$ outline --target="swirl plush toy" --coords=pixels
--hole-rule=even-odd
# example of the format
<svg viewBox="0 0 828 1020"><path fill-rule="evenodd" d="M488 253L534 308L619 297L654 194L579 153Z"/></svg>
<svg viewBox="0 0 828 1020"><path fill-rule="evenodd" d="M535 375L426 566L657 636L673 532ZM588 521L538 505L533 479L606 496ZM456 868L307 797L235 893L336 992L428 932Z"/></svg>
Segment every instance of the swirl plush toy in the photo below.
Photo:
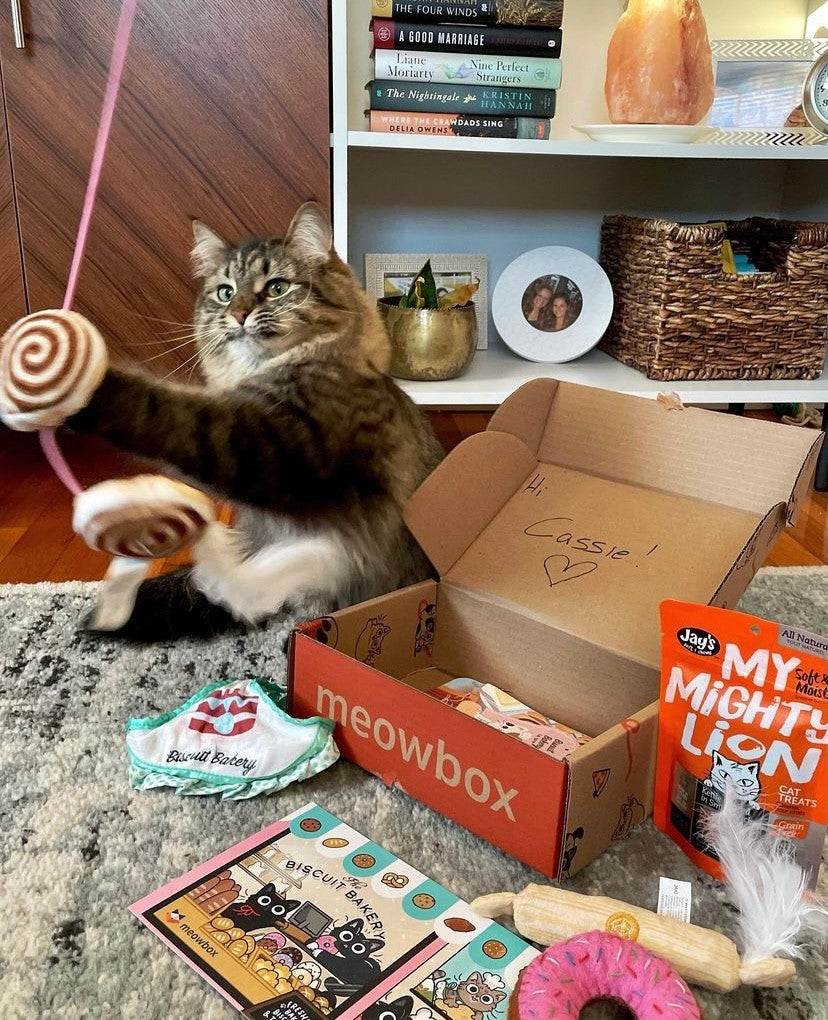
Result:
<svg viewBox="0 0 828 1020"><path fill-rule="evenodd" d="M85 406L103 378L108 364L106 345L99 331L83 316L68 310L48 310L29 315L15 323L4 335L0 349L0 416L5 424L19 431L32 431L56 426Z"/></svg>

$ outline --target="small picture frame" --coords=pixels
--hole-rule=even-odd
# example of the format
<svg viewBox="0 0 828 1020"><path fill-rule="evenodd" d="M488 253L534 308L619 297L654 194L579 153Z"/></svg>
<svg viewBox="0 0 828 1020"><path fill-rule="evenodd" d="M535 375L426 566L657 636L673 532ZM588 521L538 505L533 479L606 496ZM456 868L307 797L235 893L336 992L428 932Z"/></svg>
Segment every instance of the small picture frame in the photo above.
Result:
<svg viewBox="0 0 828 1020"><path fill-rule="evenodd" d="M497 281L492 298L492 312L496 329L505 344L515 353L528 360L551 363L562 363L581 357L597 344L609 325L613 307L613 293L609 279L598 262L579 250L561 246L547 246L524 253L507 266Z"/></svg>
<svg viewBox="0 0 828 1020"><path fill-rule="evenodd" d="M716 40L711 42L714 64L715 94L709 120L712 133L704 139L705 143L788 145L822 143L825 139L808 124L801 109L803 84L815 60L828 49L828 40L808 39L778 39L774 40Z"/></svg>
<svg viewBox="0 0 828 1020"><path fill-rule="evenodd" d="M407 293L417 273L429 258L439 294L463 285L471 284L479 280L479 286L471 301L475 306L477 325L477 350L487 349L488 341L487 260L484 254L400 254L366 253L364 257L365 263L365 287L368 294L376 299Z"/></svg>

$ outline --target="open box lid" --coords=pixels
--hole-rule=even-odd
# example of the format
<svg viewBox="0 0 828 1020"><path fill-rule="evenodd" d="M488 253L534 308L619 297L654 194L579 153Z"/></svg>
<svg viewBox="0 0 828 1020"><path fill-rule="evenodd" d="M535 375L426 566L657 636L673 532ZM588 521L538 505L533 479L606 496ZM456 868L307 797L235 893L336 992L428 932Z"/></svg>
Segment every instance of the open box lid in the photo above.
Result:
<svg viewBox="0 0 828 1020"><path fill-rule="evenodd" d="M406 509L405 520L445 582L482 595L634 660L655 666L659 657L658 606L665 597L710 603L738 567L742 589L758 569L770 543L809 482L821 439L821 433L693 408L672 409L659 402L541 378L519 388L494 415L486 432L469 438L452 451L412 497Z"/></svg>

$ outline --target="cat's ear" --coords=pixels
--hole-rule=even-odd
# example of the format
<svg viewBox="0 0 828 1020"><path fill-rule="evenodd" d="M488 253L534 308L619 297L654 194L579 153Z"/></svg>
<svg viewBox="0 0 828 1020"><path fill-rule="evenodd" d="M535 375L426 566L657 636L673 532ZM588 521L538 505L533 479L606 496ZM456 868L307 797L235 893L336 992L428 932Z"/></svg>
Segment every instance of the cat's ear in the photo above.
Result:
<svg viewBox="0 0 828 1020"><path fill-rule="evenodd" d="M269 895L273 896L277 895L276 889L274 883L271 882L264 885L259 891L259 895Z"/></svg>
<svg viewBox="0 0 828 1020"><path fill-rule="evenodd" d="M750 772L752 773L755 778L758 778L759 768L760 763L757 761L752 761L754 762L746 763L744 767Z"/></svg>
<svg viewBox="0 0 828 1020"><path fill-rule="evenodd" d="M300 259L315 266L328 260L332 243L332 234L329 216L317 202L307 202L300 207L294 216L285 238L285 246Z"/></svg>
<svg viewBox="0 0 828 1020"><path fill-rule="evenodd" d="M720 753L713 749L712 754L712 767L715 768L723 765L724 761L723 757Z"/></svg>
<svg viewBox="0 0 828 1020"><path fill-rule="evenodd" d="M285 899L285 911L290 912L294 910L299 906L301 901L295 900Z"/></svg>
<svg viewBox="0 0 828 1020"><path fill-rule="evenodd" d="M466 978L466 982L475 982L479 984L482 983L482 975L478 972L473 972Z"/></svg>
<svg viewBox="0 0 828 1020"><path fill-rule="evenodd" d="M226 259L231 247L223 238L203 223L197 220L193 220L192 225L194 244L191 254L194 273L197 278L204 278L216 270Z"/></svg>
<svg viewBox="0 0 828 1020"><path fill-rule="evenodd" d="M379 939L365 939L364 944L366 948L366 952L369 956L373 953L384 948L385 944L383 940Z"/></svg>

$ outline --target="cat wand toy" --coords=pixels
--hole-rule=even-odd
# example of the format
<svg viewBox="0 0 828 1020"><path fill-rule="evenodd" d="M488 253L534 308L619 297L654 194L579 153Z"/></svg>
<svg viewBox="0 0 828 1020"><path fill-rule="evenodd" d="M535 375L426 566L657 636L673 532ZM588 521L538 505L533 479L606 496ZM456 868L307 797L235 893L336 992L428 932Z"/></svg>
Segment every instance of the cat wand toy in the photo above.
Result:
<svg viewBox="0 0 828 1020"><path fill-rule="evenodd" d="M17 431L39 431L43 453L59 479L74 496L73 528L91 548L113 555L91 624L98 630L115 630L129 620L141 582L147 577L150 560L169 557L189 547L194 560L193 581L211 602L225 606L238 619L253 623L278 609L300 577L316 590L325 592L331 582L326 565L336 550L324 539L307 539L287 545L270 545L248 558L236 535L218 520L213 502L202 491L158 475L106 481L84 491L59 449L54 429L85 407L107 373L108 357L105 341L95 326L72 308L87 241L137 7L139 0L122 0L89 176L62 307L29 314L11 326L0 341L0 420Z"/></svg>

